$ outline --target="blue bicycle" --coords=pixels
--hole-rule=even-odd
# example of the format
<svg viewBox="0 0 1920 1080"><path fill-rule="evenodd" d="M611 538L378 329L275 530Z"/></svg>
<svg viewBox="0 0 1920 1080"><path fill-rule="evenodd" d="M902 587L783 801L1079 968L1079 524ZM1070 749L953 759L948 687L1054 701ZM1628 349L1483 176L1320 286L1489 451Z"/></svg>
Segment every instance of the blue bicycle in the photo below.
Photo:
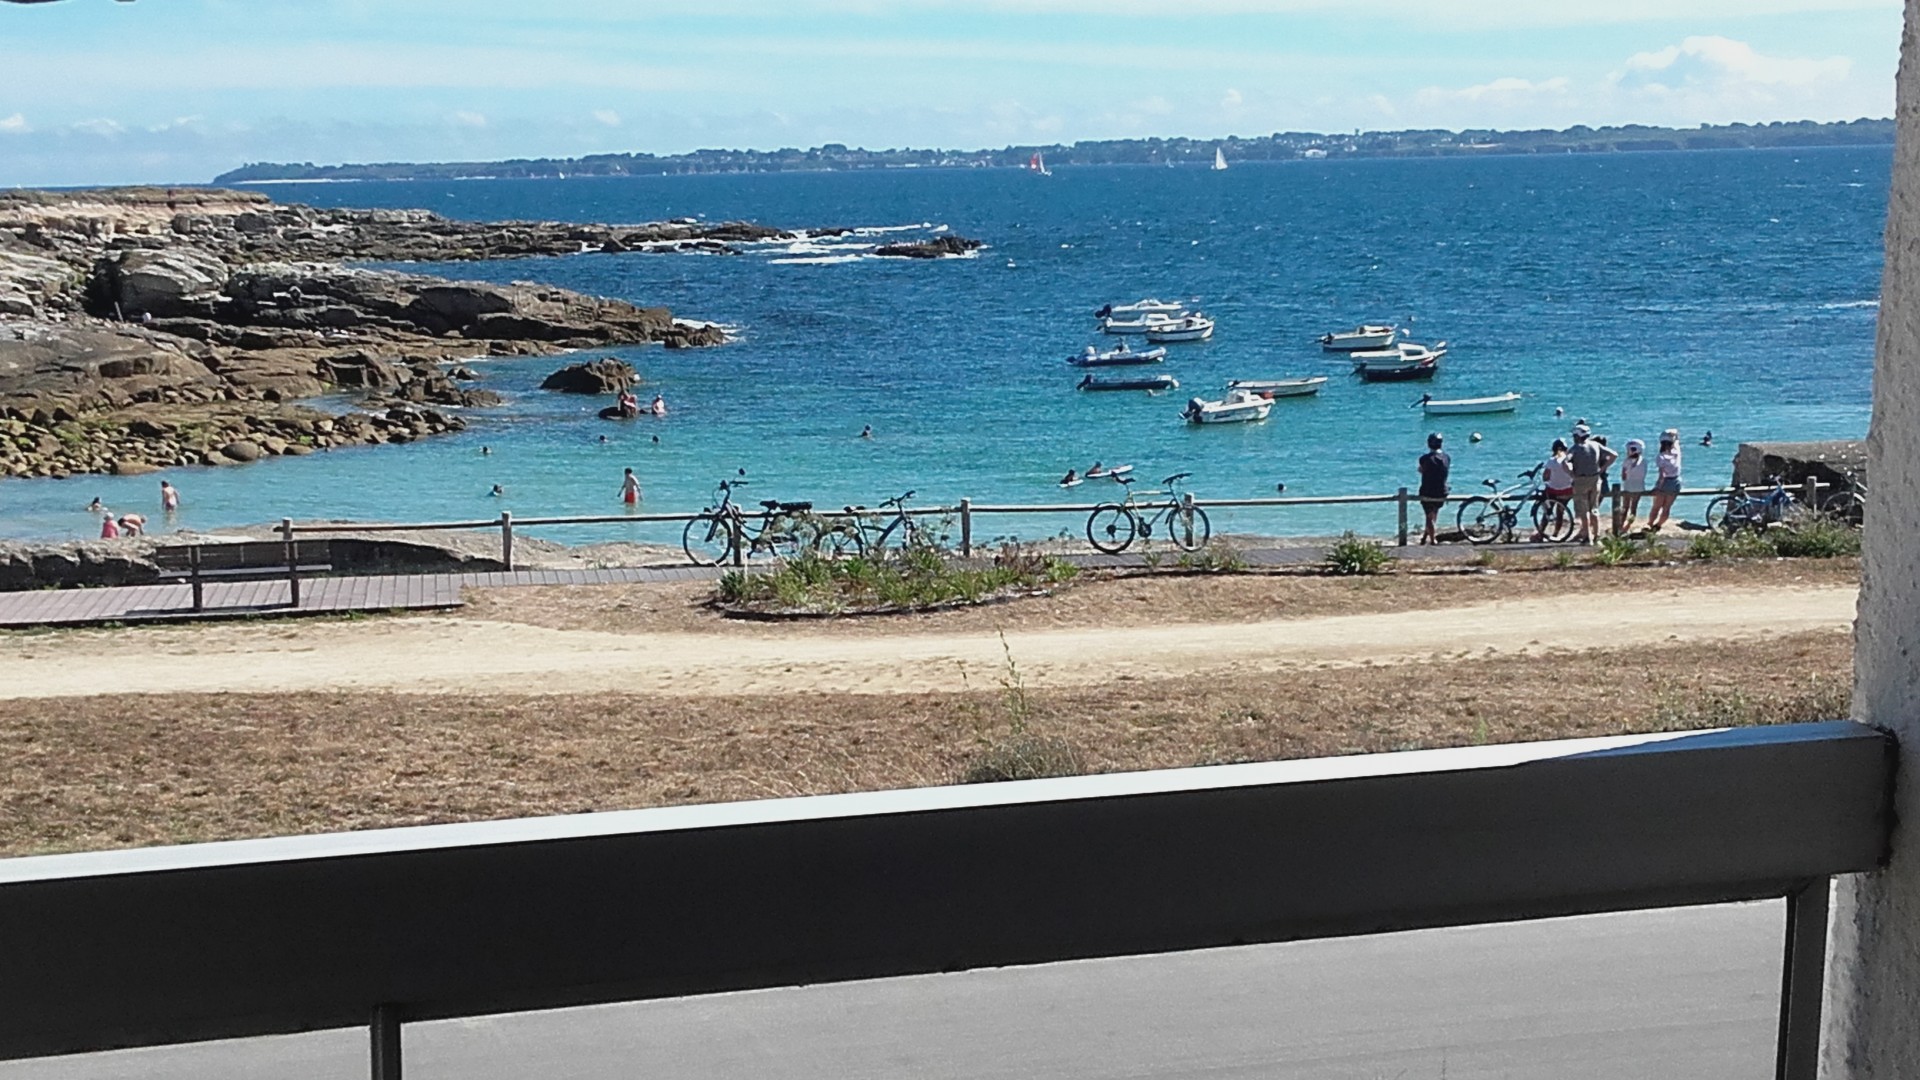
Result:
<svg viewBox="0 0 1920 1080"><path fill-rule="evenodd" d="M1716 529L1731 535L1744 529L1761 531L1774 524L1791 520L1801 515L1803 506L1777 475L1771 479L1772 487L1763 494L1754 495L1738 484L1733 494L1720 496L1709 503L1705 513L1705 523L1711 529Z"/></svg>

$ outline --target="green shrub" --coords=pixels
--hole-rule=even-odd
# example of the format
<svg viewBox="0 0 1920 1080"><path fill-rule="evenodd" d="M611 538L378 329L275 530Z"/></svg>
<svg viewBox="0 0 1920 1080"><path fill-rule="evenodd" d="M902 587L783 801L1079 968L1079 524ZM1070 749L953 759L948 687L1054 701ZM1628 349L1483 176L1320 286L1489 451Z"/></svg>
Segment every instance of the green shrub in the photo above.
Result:
<svg viewBox="0 0 1920 1080"><path fill-rule="evenodd" d="M889 552L839 559L812 552L801 553L762 573L728 572L716 582L715 601L730 607L797 613L829 614L853 610L916 609L951 603L976 603L1005 592L1056 585L1073 578L1079 569L1058 559L1019 548L1004 549L988 567L958 563L933 542L917 542Z"/></svg>
<svg viewBox="0 0 1920 1080"><path fill-rule="evenodd" d="M1327 552L1323 563L1333 574L1347 576L1383 573L1396 559L1379 542L1361 538L1349 529Z"/></svg>
<svg viewBox="0 0 1920 1080"><path fill-rule="evenodd" d="M1763 536L1777 555L1789 558L1828 558L1860 554L1861 533L1838 519L1817 515L1809 515L1790 523L1770 530Z"/></svg>
<svg viewBox="0 0 1920 1080"><path fill-rule="evenodd" d="M1182 570L1210 573L1235 573L1247 570L1248 564L1240 549L1221 540L1208 543L1198 551L1182 552L1175 563Z"/></svg>
<svg viewBox="0 0 1920 1080"><path fill-rule="evenodd" d="M1612 566L1631 560L1639 556L1642 550L1638 542L1628 537L1607 535L1600 538L1594 557L1595 562L1601 565Z"/></svg>
<svg viewBox="0 0 1920 1080"><path fill-rule="evenodd" d="M1080 774L1088 770L1080 753L1066 740L1033 732L1028 725L1034 712L1009 645L1003 631L1000 635L1006 665L999 681L1002 690L1001 704L1007 726L1006 734L989 736L982 730L979 746L960 772L960 781L969 784L1039 779Z"/></svg>

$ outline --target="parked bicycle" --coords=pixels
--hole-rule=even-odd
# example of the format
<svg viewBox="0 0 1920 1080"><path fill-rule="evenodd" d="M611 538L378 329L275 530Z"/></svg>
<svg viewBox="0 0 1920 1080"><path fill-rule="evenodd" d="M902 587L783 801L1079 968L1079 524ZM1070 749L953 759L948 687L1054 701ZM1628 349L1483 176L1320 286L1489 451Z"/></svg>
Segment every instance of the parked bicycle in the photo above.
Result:
<svg viewBox="0 0 1920 1080"><path fill-rule="evenodd" d="M891 549L906 550L923 545L930 538L906 507L906 501L914 497L915 491L909 490L902 494L882 501L877 508L882 514L891 510L891 518L882 517L862 506L848 506L844 518L854 524L853 550L843 553L883 553ZM837 529L841 518L830 519Z"/></svg>
<svg viewBox="0 0 1920 1080"><path fill-rule="evenodd" d="M1863 527L1865 506L1868 489L1865 477L1849 473L1845 474L1846 484L1822 498L1819 504L1821 512L1832 520L1856 528Z"/></svg>
<svg viewBox="0 0 1920 1080"><path fill-rule="evenodd" d="M1456 520L1457 528L1472 544L1483 545L1504 537L1508 543L1517 540L1516 528L1523 512L1530 513L1535 535L1552 542L1563 542L1572 536L1574 522L1570 507L1562 500L1548 498L1538 478L1540 469L1536 467L1517 474L1529 483L1501 490L1496 479L1489 478L1482 481L1491 494L1469 498L1460 505Z"/></svg>
<svg viewBox="0 0 1920 1080"><path fill-rule="evenodd" d="M1732 534L1744 529L1760 531L1773 524L1791 520L1803 514L1804 506L1787 487L1780 476L1770 477L1771 488L1761 495L1753 494L1740 484L1732 494L1719 496L1709 503L1705 512L1705 522L1708 527Z"/></svg>
<svg viewBox="0 0 1920 1080"><path fill-rule="evenodd" d="M812 502L761 501L761 513L748 513L732 500L735 491L750 481L735 478L721 481L717 487L718 501L689 522L683 532L683 551L695 565L714 565L762 556L789 558L805 550L820 550L825 536L840 534L827 528L820 517L812 513Z"/></svg>
<svg viewBox="0 0 1920 1080"><path fill-rule="evenodd" d="M1163 490L1135 492L1132 477L1123 474L1113 478L1127 489L1122 501L1099 504L1090 515L1085 529L1088 540L1096 550L1108 554L1117 554L1127 549L1136 538L1150 542L1156 529L1162 529L1175 546L1187 551L1198 550L1210 540L1211 526L1205 511L1193 503L1192 496L1178 491L1179 482L1192 475L1186 471L1163 478ZM1165 503L1140 501L1160 496L1169 497Z"/></svg>

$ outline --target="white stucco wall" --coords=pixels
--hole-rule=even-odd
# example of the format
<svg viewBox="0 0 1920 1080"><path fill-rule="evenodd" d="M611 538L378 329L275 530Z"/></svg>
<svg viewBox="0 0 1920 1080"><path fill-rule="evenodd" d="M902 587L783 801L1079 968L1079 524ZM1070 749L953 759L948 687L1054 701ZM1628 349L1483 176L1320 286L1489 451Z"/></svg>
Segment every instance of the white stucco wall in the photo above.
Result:
<svg viewBox="0 0 1920 1080"><path fill-rule="evenodd" d="M1901 742L1893 859L1885 871L1843 879L1838 885L1830 941L1821 1075L1832 1078L1891 1080L1920 1077L1920 41L1920 0L1908 0L1897 88L1897 143L1886 233L1886 257L1877 341L1873 415L1869 439L1870 485L1856 649L1855 718L1894 730Z"/></svg>

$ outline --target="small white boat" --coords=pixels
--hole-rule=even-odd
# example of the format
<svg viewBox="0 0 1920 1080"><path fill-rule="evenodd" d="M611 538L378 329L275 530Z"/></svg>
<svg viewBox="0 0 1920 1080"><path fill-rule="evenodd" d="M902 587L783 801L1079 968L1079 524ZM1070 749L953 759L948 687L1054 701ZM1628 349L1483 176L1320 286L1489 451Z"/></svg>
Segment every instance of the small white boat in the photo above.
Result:
<svg viewBox="0 0 1920 1080"><path fill-rule="evenodd" d="M1197 312L1174 320L1163 320L1148 327L1145 331L1148 342L1158 344L1207 340L1214 333L1215 321Z"/></svg>
<svg viewBox="0 0 1920 1080"><path fill-rule="evenodd" d="M1305 378L1278 380L1230 380L1227 385L1228 390L1242 390L1272 398L1305 396L1317 394L1328 381L1326 375Z"/></svg>
<svg viewBox="0 0 1920 1080"><path fill-rule="evenodd" d="M1385 349L1393 344L1398 333L1398 326L1383 324L1363 324L1349 331L1328 333L1318 339L1325 350L1338 352Z"/></svg>
<svg viewBox="0 0 1920 1080"><path fill-rule="evenodd" d="M1184 303L1164 301L1154 298L1146 298L1130 304L1118 305L1107 304L1095 313L1095 317L1102 319L1135 320L1151 315L1159 315L1173 318L1186 314L1188 309Z"/></svg>
<svg viewBox="0 0 1920 1080"><path fill-rule="evenodd" d="M1102 352L1089 345L1082 354L1066 358L1069 364L1082 367L1139 365L1163 362L1168 352L1163 346L1136 352L1123 342L1119 347Z"/></svg>
<svg viewBox="0 0 1920 1080"><path fill-rule="evenodd" d="M1447 343L1442 341L1431 347L1409 342L1402 342L1389 348L1349 351L1348 356L1355 368L1376 368L1398 364L1411 365L1440 360L1447 352Z"/></svg>
<svg viewBox="0 0 1920 1080"><path fill-rule="evenodd" d="M1484 397L1442 400L1433 398L1430 394L1424 395L1417 404L1422 406L1426 415L1451 415L1513 412L1521 398L1519 393L1509 392L1503 394Z"/></svg>
<svg viewBox="0 0 1920 1080"><path fill-rule="evenodd" d="M1216 147L1213 164L1211 166L1211 171L1224 171L1229 167L1221 148Z"/></svg>
<svg viewBox="0 0 1920 1080"><path fill-rule="evenodd" d="M1154 313L1141 316L1128 318L1104 317L1100 318L1100 329L1106 333L1118 335L1133 334L1145 334L1155 327L1172 323L1176 321L1173 317L1163 314Z"/></svg>
<svg viewBox="0 0 1920 1080"><path fill-rule="evenodd" d="M1206 424L1261 421L1267 419L1273 404L1272 399L1244 390L1231 390L1224 399L1209 401L1197 397L1190 399L1181 417L1191 423Z"/></svg>

